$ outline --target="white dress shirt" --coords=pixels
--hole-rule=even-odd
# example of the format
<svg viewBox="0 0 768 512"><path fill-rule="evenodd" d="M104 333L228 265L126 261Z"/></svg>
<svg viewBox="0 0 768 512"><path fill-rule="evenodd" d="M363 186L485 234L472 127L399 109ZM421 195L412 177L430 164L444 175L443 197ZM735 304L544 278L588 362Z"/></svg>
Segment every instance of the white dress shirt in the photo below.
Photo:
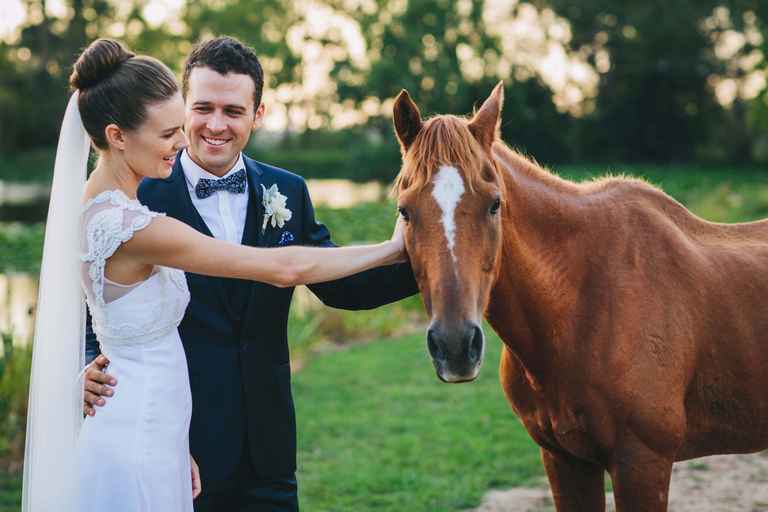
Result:
<svg viewBox="0 0 768 512"><path fill-rule="evenodd" d="M202 199L198 198L195 192L196 185L201 178L216 180L225 178L246 167L241 153L233 167L222 177L215 176L204 169L192 160L186 149L181 156L181 163L192 202L212 234L215 238L239 244L242 242L248 205L248 184L246 179L245 193L234 193L224 190L217 191L208 197Z"/></svg>

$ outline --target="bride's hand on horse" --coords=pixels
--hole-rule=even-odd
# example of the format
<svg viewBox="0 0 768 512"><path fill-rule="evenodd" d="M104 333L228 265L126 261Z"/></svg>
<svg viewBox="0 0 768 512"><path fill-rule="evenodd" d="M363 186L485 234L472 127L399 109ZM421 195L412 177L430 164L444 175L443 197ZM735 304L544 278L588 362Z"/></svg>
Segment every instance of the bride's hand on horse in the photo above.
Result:
<svg viewBox="0 0 768 512"><path fill-rule="evenodd" d="M197 498L200 494L202 490L202 487L199 469L198 465L194 459L190 453L190 456L192 485L193 500Z"/></svg>
<svg viewBox="0 0 768 512"><path fill-rule="evenodd" d="M115 393L112 389L117 383L116 379L105 371L109 364L107 357L102 354L96 357L92 363L87 368L84 374L84 402L83 406L84 414L88 416L94 416L96 412L95 407L100 407L105 405L105 401L104 396L111 397Z"/></svg>
<svg viewBox="0 0 768 512"><path fill-rule="evenodd" d="M406 252L404 240L404 222L401 216L398 216L391 240L391 241L395 243L397 248L399 249L399 256L396 261L400 263L408 261L408 257Z"/></svg>

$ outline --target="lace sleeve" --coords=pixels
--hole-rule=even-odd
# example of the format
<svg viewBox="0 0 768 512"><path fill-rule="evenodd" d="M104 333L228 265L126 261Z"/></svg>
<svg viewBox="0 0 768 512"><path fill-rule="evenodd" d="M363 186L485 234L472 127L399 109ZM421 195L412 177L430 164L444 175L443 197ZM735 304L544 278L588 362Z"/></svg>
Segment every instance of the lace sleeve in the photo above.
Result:
<svg viewBox="0 0 768 512"><path fill-rule="evenodd" d="M81 257L83 264L83 280L86 285L86 292L101 306L105 305L104 293L104 274L107 259L113 255L120 245L131 239L135 232L148 226L153 218L162 214L150 210L135 200L130 200L121 191L107 191L97 196L86 204L83 215L83 253Z"/></svg>

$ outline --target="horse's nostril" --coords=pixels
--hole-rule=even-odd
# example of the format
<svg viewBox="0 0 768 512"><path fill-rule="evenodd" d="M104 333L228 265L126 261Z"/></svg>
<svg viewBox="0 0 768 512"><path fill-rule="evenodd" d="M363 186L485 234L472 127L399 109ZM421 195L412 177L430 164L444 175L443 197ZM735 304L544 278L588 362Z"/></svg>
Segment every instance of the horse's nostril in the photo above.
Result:
<svg viewBox="0 0 768 512"><path fill-rule="evenodd" d="M427 338L428 350L433 359L444 359L444 352L440 347L436 340L436 336L432 329L428 329L427 334Z"/></svg>
<svg viewBox="0 0 768 512"><path fill-rule="evenodd" d="M483 350L483 344L484 342L482 329L479 326L475 325L472 330L472 337L470 341L469 348L469 356L470 360L474 363L479 361L482 356Z"/></svg>

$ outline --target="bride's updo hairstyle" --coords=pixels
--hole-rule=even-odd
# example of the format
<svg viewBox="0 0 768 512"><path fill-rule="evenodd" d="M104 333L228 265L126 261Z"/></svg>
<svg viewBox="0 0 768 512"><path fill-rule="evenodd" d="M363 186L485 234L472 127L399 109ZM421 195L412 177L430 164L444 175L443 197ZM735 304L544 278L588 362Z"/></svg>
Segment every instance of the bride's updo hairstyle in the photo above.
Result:
<svg viewBox="0 0 768 512"><path fill-rule="evenodd" d="M124 130L129 131L137 129L145 119L148 105L169 99L179 91L178 85L171 70L160 61L148 56L137 56L118 41L107 39L98 39L89 45L82 53L74 64L69 80L70 86L79 91L78 105L83 125L96 147L104 150L109 148L105 136L105 127L113 123Z"/></svg>

